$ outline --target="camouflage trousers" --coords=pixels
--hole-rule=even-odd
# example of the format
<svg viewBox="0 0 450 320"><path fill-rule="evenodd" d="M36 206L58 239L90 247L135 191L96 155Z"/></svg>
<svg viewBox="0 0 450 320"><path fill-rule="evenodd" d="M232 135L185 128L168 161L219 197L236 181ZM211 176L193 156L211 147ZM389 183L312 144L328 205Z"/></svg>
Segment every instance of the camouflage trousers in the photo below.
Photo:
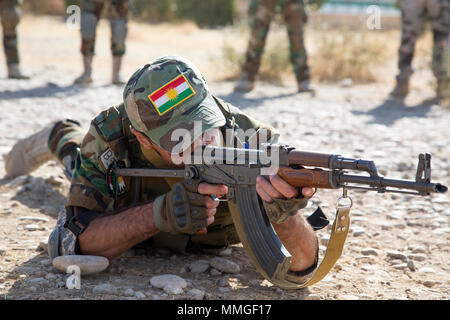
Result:
<svg viewBox="0 0 450 320"><path fill-rule="evenodd" d="M3 30L3 44L6 56L7 64L19 64L19 58L17 44L17 35L16 28L20 20L20 9L16 1L12 0L0 0L0 17Z"/></svg>
<svg viewBox="0 0 450 320"><path fill-rule="evenodd" d="M162 232L152 237L149 243L153 248L162 248L183 253L190 251L209 249L223 248L228 245L240 242L239 238L233 224L230 214L226 205L218 207L214 223L208 227L208 234L203 236L193 235L173 235ZM86 134L84 130L77 121L68 119L56 122L50 134L48 142L48 146L51 152L56 155L60 162L64 165L63 159L66 155L71 154L74 161L79 157L80 152L79 148ZM49 236L48 247L49 254L51 258L62 255L80 254L77 251L77 239L74 233L64 226L66 222L67 209L64 208L60 210L55 228ZM140 246L147 246L147 242Z"/></svg>
<svg viewBox="0 0 450 320"><path fill-rule="evenodd" d="M127 28L127 23L129 8L129 4L128 0L84 0L82 8L81 27L82 42L81 51L84 56L93 56L95 51L96 29L106 2L108 2L106 13L106 18L110 21L111 33L111 49L113 56L123 56L125 53L125 41L128 29Z"/></svg>
<svg viewBox="0 0 450 320"><path fill-rule="evenodd" d="M307 62L307 54L304 43L303 29L307 21L307 16L304 7L303 0L251 0L249 8L250 29L251 27L250 39L246 55L246 60L242 70L249 81L254 81L258 73L265 44L271 22L277 10L281 10L287 30L290 46L290 58L296 78L299 83L310 78L310 71Z"/></svg>
<svg viewBox="0 0 450 320"><path fill-rule="evenodd" d="M397 78L398 81L409 78L413 72L411 64L414 54L415 43L422 33L424 28L425 22L428 18L432 28L434 44L432 58L432 70L438 82L438 90L442 90L441 95L450 97L449 87L450 71L450 1L446 0L404 0L400 2L402 14L402 35L398 61L399 71Z"/></svg>

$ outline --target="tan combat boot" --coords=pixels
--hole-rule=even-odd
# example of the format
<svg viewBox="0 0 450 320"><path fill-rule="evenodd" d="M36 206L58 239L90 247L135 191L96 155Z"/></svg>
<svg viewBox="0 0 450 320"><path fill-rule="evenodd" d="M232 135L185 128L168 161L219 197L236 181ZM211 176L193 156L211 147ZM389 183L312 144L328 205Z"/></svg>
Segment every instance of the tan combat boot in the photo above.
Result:
<svg viewBox="0 0 450 320"><path fill-rule="evenodd" d="M48 147L48 142L50 134L54 126L54 122L40 131L28 137L18 141L12 148L8 154L4 155L5 169L8 177L15 177L29 173L33 171L49 160L56 159L55 155L52 154Z"/></svg>
<svg viewBox="0 0 450 320"><path fill-rule="evenodd" d="M84 71L82 75L75 79L74 84L79 84L84 85L91 84L93 81L91 76L92 74L92 63L93 57L91 56L83 56L83 59Z"/></svg>
<svg viewBox="0 0 450 320"><path fill-rule="evenodd" d="M21 80L30 79L30 77L22 73L19 65L17 64L9 64L8 67L8 78L11 79L17 79Z"/></svg>
<svg viewBox="0 0 450 320"><path fill-rule="evenodd" d="M400 79L402 80L398 80L396 86L392 92L391 91L390 95L392 98L401 99L401 100L405 99L409 92L409 79Z"/></svg>
<svg viewBox="0 0 450 320"><path fill-rule="evenodd" d="M114 56L116 57L113 57L113 61L112 70L113 70L112 75L112 84L118 85L122 85L126 83L125 82L122 78L121 79L120 72L122 61L122 57L118 56Z"/></svg>
<svg viewBox="0 0 450 320"><path fill-rule="evenodd" d="M244 71L241 76L234 89L234 92L249 92L253 90L254 88L254 81L250 80L246 73Z"/></svg>

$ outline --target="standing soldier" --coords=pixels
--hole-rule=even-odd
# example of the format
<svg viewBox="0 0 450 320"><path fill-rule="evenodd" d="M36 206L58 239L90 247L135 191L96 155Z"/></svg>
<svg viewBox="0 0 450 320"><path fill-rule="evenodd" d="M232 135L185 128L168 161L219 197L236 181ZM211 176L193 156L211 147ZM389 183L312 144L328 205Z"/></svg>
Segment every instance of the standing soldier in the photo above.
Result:
<svg viewBox="0 0 450 320"><path fill-rule="evenodd" d="M81 31L82 39L81 52L83 56L84 71L82 75L75 80L75 84L87 84L92 83L92 63L95 47L96 28L101 15L102 10L106 1L104 0L84 0L83 3L81 21ZM129 0L110 0L107 12L107 17L110 21L111 33L111 49L113 57L112 76L112 84L123 84L124 82L120 76L120 70L123 56L125 53L125 41L127 33L127 20L129 9Z"/></svg>
<svg viewBox="0 0 450 320"><path fill-rule="evenodd" d="M397 84L391 95L396 98L404 99L407 95L409 91L409 79L413 72L411 65L414 53L415 42L422 32L425 18L429 18L432 27L434 42L432 61L432 66L433 72L437 80L437 97L443 105L448 105L450 97L450 86L449 82L450 74L450 43L449 39L450 25L450 0L403 0L400 2L402 14L402 35L398 61L399 73L397 77Z"/></svg>
<svg viewBox="0 0 450 320"><path fill-rule="evenodd" d="M17 37L16 28L20 20L20 10L19 5L23 0L0 0L0 12L1 22L3 30L3 43L6 56L7 67L8 71L8 78L13 79L28 79L29 77L22 74L19 65L19 57L17 45Z"/></svg>
<svg viewBox="0 0 450 320"><path fill-rule="evenodd" d="M304 44L303 33L303 28L307 21L307 14L306 14L303 0L251 0L249 11L250 24L251 30L250 39L246 55L246 59L241 77L235 88L235 91L249 92L254 88L254 84L260 65L265 43L271 22L278 6L282 12L283 17L286 24L290 43L290 58L293 65L298 87L298 92L302 92L313 91L310 87L310 71L307 62L307 55Z"/></svg>

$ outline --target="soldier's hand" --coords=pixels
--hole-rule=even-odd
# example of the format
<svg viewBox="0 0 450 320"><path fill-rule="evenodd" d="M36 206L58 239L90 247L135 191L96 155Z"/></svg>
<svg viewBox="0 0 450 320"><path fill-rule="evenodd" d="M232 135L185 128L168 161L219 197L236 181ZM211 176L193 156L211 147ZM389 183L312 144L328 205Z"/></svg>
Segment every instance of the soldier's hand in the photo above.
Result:
<svg viewBox="0 0 450 320"><path fill-rule="evenodd" d="M207 230L206 227L214 222L214 216L219 202L213 200L209 195L218 194L222 195L228 192L227 186L221 185L214 185L206 183L199 183L199 181L190 179L180 182L174 185L171 191L161 198L155 200L154 211L155 223L160 230L170 232L173 234L185 233L190 234L205 234ZM157 224L159 214L162 221L162 223Z"/></svg>
<svg viewBox="0 0 450 320"><path fill-rule="evenodd" d="M309 198L313 196L315 192L314 188L302 187L300 193L298 189L291 186L278 175L274 174L275 175L270 175L268 179L262 176L258 176L256 180L256 188L257 192L262 199L265 210L270 221L278 224L283 222L291 216L296 214L298 210L306 207Z"/></svg>

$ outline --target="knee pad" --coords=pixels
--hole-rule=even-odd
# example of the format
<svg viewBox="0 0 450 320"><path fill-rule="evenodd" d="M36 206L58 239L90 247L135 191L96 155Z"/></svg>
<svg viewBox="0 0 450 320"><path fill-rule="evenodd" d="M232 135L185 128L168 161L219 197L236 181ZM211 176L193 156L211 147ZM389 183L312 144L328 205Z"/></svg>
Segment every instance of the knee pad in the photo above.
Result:
<svg viewBox="0 0 450 320"><path fill-rule="evenodd" d="M94 39L95 37L98 20L97 16L95 14L88 12L83 12L81 16L80 28L81 30L82 38L85 39Z"/></svg>
<svg viewBox="0 0 450 320"><path fill-rule="evenodd" d="M20 20L20 10L17 6L12 8L6 8L4 9L0 12L4 29L3 31L5 36L15 36L15 30Z"/></svg>

